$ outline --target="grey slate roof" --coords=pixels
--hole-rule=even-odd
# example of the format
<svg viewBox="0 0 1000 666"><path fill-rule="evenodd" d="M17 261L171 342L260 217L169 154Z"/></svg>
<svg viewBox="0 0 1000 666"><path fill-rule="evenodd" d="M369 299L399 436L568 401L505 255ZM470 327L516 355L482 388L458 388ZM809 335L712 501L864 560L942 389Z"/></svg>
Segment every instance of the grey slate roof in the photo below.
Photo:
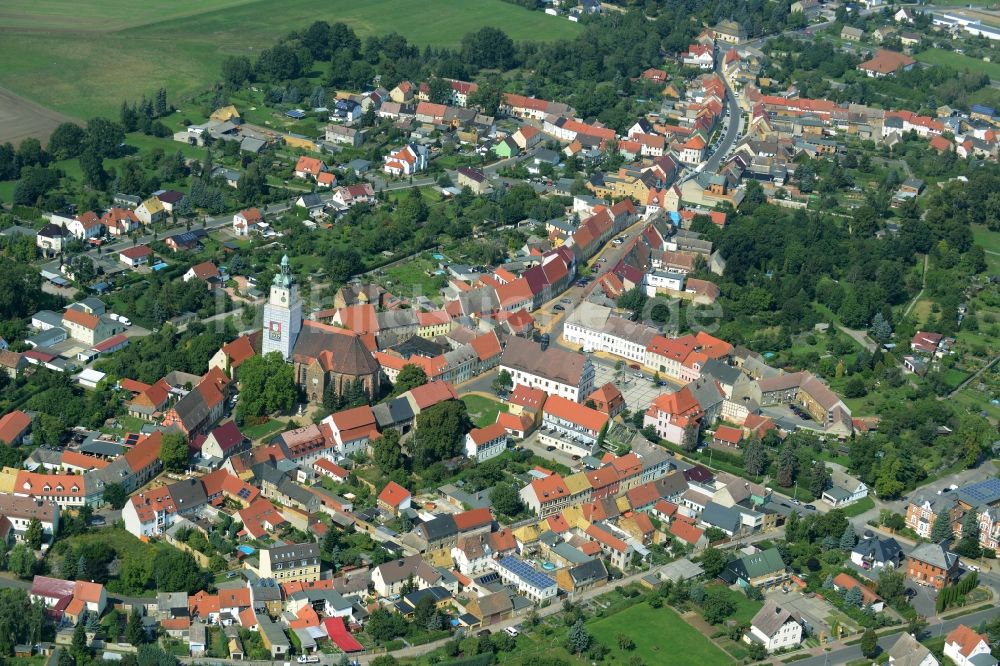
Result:
<svg viewBox="0 0 1000 666"><path fill-rule="evenodd" d="M727 531L733 533L737 532L740 528L741 518L740 512L732 508L721 505L714 502L708 502L700 517L701 521L707 524Z"/></svg>
<svg viewBox="0 0 1000 666"><path fill-rule="evenodd" d="M756 628L766 636L771 637L783 626L789 621L801 623L801 619L798 614L781 607L774 601L772 600L767 602L754 617L752 621L752 626Z"/></svg>
<svg viewBox="0 0 1000 666"><path fill-rule="evenodd" d="M412 409L408 401L402 397L398 397L386 403L381 403L376 405L372 408L379 430L413 420L414 416Z"/></svg>
<svg viewBox="0 0 1000 666"><path fill-rule="evenodd" d="M947 571L952 569L958 563L958 557L955 553L949 552L943 544L925 543L916 547L909 555L910 558L923 562Z"/></svg>
<svg viewBox="0 0 1000 666"><path fill-rule="evenodd" d="M926 658L930 653L929 649L921 644L910 634L904 633L889 650L888 654L893 666L918 666L923 663Z"/></svg>
<svg viewBox="0 0 1000 666"><path fill-rule="evenodd" d="M569 570L569 574L573 581L577 586L591 583L597 581L607 580L608 574L607 570L602 560L594 558L586 562L573 567Z"/></svg>

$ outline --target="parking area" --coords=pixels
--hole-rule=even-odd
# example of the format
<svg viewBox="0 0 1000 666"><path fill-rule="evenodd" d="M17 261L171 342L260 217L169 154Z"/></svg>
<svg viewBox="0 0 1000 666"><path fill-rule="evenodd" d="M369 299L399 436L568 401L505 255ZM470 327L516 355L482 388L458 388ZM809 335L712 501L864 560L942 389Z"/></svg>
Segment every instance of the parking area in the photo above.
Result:
<svg viewBox="0 0 1000 666"><path fill-rule="evenodd" d="M543 458L556 462L576 471L583 468L581 461L571 459L572 455L564 451L556 449L549 451L539 440L537 432L530 434L522 443L522 446Z"/></svg>
<svg viewBox="0 0 1000 666"><path fill-rule="evenodd" d="M653 383L651 376L640 373L628 367L624 368L621 374L621 381L614 382L616 371L613 364L597 357L590 356L595 368L595 385L599 387L609 382L613 382L623 394L628 410L644 410L659 395L665 393L671 393L677 389L671 385L658 386ZM643 374L640 379L636 374Z"/></svg>

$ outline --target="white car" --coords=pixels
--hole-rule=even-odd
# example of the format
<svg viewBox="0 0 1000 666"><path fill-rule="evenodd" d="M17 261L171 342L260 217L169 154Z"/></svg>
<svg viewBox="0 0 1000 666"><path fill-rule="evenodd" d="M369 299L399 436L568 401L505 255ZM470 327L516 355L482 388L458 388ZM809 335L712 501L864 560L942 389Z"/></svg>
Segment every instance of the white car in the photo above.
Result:
<svg viewBox="0 0 1000 666"><path fill-rule="evenodd" d="M321 661L318 657L302 655L297 658L297 662L301 664L310 663L318 663Z"/></svg>
<svg viewBox="0 0 1000 666"><path fill-rule="evenodd" d="M513 627L507 627L504 631L509 635L512 637L516 638L519 634L518 630Z"/></svg>
<svg viewBox="0 0 1000 666"><path fill-rule="evenodd" d="M118 320L121 323L126 326L131 326L132 322L127 317L121 316L120 316Z"/></svg>

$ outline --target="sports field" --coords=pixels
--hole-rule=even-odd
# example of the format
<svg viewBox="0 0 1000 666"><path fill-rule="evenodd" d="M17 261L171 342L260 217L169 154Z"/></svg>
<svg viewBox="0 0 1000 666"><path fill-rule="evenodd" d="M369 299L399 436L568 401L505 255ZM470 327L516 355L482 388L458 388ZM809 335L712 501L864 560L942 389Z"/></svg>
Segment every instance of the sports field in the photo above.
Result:
<svg viewBox="0 0 1000 666"><path fill-rule="evenodd" d="M608 617L588 623L587 627L595 638L611 649L608 659L613 663L629 663L633 656L638 656L646 664L667 664L701 666L727 665L734 663L732 659L667 606L655 610L647 603L641 603ZM635 642L635 649L627 652L618 649L617 634L625 634Z"/></svg>
<svg viewBox="0 0 1000 666"><path fill-rule="evenodd" d="M934 65L943 65L959 70L967 70L985 73L992 79L1000 79L1000 63L987 62L951 51L933 48L915 55L918 61Z"/></svg>
<svg viewBox="0 0 1000 666"><path fill-rule="evenodd" d="M359 35L398 32L417 45L458 46L464 34L487 25L503 28L514 40L547 40L573 36L581 27L565 19L535 12L498 0L325 0L319 3L308 0L144 0L140 3L130 0L5 0L0 16L0 85L57 111L83 119L99 114L116 115L121 99L153 94L158 87L166 87L172 100L203 91L218 79L221 58L235 53L252 56L293 29L302 29L317 20L348 23Z"/></svg>

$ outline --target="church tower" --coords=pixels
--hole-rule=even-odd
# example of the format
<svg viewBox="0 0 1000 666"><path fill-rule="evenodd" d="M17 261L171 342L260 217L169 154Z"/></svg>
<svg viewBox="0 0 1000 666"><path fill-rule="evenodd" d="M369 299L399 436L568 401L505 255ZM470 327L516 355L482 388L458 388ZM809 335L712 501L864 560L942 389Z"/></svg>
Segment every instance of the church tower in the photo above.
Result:
<svg viewBox="0 0 1000 666"><path fill-rule="evenodd" d="M296 340L302 325L302 303L299 297L297 286L291 273L288 256L284 256L281 261L280 270L274 277L270 291L269 300L264 309L262 355L276 350L280 352L285 360L289 360Z"/></svg>

